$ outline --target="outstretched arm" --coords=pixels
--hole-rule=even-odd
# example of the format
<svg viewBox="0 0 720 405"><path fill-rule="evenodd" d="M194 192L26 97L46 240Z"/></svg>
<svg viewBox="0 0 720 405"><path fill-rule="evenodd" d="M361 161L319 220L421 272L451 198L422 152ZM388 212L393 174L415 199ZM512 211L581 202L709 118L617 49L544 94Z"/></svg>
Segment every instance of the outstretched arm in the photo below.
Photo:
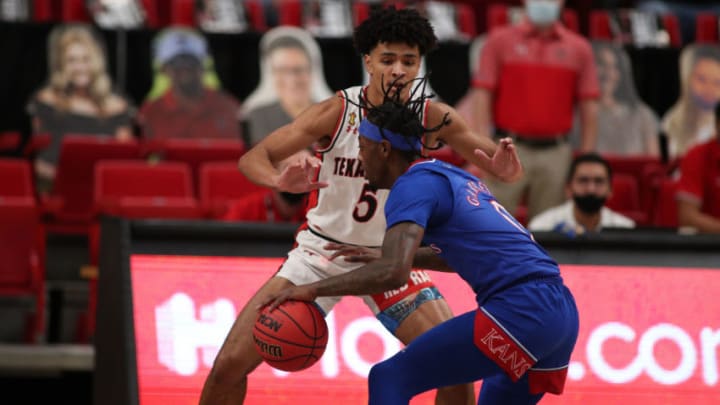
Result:
<svg viewBox="0 0 720 405"><path fill-rule="evenodd" d="M291 287L267 298L260 306L271 305L271 310L287 300L297 300L312 301L319 296L365 295L379 293L400 287L407 282L415 254L424 234L424 229L415 223L403 222L393 226L386 232L383 244L381 257L353 271L309 284Z"/></svg>
<svg viewBox="0 0 720 405"><path fill-rule="evenodd" d="M447 112L450 124L441 128L438 132L434 134L434 139L442 141L456 151L467 161L498 178L503 181L512 182L520 179L523 175L523 169L511 138L505 138L497 144L491 140L487 133L479 134L472 131L456 110L444 103L431 103L428 109L427 127L432 127L440 123L443 117Z"/></svg>
<svg viewBox="0 0 720 405"><path fill-rule="evenodd" d="M310 107L306 110L291 123L274 131L241 157L238 164L240 171L252 181L259 185L289 192L298 193L307 192L325 185L313 182L312 175L319 165L319 161L312 157L288 166L281 174L276 168L278 163L301 150L309 147L323 138L331 136L342 111L342 101L337 95Z"/></svg>

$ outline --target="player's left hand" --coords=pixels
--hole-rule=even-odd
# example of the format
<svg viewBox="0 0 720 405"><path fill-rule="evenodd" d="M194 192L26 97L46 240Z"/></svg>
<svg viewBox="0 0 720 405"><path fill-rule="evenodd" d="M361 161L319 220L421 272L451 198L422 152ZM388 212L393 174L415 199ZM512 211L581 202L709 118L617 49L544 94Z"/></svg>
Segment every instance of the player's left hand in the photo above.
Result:
<svg viewBox="0 0 720 405"><path fill-rule="evenodd" d="M523 169L516 149L511 138L507 137L499 141L496 151L492 157L488 156L482 149L474 149L475 156L479 158L485 167L495 176L501 180L507 182L513 182L520 179L523 175Z"/></svg>
<svg viewBox="0 0 720 405"><path fill-rule="evenodd" d="M271 312L283 303L289 300L293 300L313 302L317 298L317 294L314 288L309 285L303 285L299 286L293 286L267 296L257 308L259 309L269 305L269 311Z"/></svg>

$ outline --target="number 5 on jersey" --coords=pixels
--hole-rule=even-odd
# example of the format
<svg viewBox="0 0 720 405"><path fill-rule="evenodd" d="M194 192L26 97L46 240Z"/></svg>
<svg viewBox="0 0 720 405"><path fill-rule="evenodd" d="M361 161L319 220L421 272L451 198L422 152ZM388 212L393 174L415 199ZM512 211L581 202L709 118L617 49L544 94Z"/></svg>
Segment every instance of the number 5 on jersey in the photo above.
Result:
<svg viewBox="0 0 720 405"><path fill-rule="evenodd" d="M378 202L376 196L376 188L371 187L368 182L364 183L362 191L353 211L353 218L358 222L367 222L373 217L378 207Z"/></svg>

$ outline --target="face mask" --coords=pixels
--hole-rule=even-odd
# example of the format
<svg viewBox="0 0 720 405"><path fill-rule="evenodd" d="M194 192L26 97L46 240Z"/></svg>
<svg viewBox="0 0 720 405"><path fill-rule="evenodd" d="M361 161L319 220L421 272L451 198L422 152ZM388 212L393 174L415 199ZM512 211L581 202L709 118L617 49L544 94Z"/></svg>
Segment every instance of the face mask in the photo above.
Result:
<svg viewBox="0 0 720 405"><path fill-rule="evenodd" d="M713 111L716 105L716 101L709 101L704 98L693 93L692 96L693 101L696 106L700 109L706 111Z"/></svg>
<svg viewBox="0 0 720 405"><path fill-rule="evenodd" d="M552 24L557 21L560 13L560 3L556 1L542 0L526 0L526 12L529 19L533 24L540 26L547 26Z"/></svg>
<svg viewBox="0 0 720 405"><path fill-rule="evenodd" d="M573 195L573 199L577 207L583 212L587 214L594 214L598 212L605 205L606 197L602 196L598 196L591 194L586 195Z"/></svg>
<svg viewBox="0 0 720 405"><path fill-rule="evenodd" d="M290 205L298 205L304 202L304 198L309 194L307 193L300 193L300 194L285 192L281 192L280 194L283 200Z"/></svg>

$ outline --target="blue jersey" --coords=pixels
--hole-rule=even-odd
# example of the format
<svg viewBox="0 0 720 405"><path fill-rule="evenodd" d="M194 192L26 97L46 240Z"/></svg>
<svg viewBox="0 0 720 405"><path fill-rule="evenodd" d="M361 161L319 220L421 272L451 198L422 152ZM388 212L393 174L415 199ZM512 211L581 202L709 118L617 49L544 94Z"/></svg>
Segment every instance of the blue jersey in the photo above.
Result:
<svg viewBox="0 0 720 405"><path fill-rule="evenodd" d="M469 284L476 294L476 300L480 306L496 292L502 290L528 276L560 275L557 263L533 240L531 234L520 224L497 202L484 184L474 176L449 164L434 159L414 163L406 173L399 177L391 189L385 208L387 227L403 222L412 222L424 227L423 245L430 246L454 270Z"/></svg>

